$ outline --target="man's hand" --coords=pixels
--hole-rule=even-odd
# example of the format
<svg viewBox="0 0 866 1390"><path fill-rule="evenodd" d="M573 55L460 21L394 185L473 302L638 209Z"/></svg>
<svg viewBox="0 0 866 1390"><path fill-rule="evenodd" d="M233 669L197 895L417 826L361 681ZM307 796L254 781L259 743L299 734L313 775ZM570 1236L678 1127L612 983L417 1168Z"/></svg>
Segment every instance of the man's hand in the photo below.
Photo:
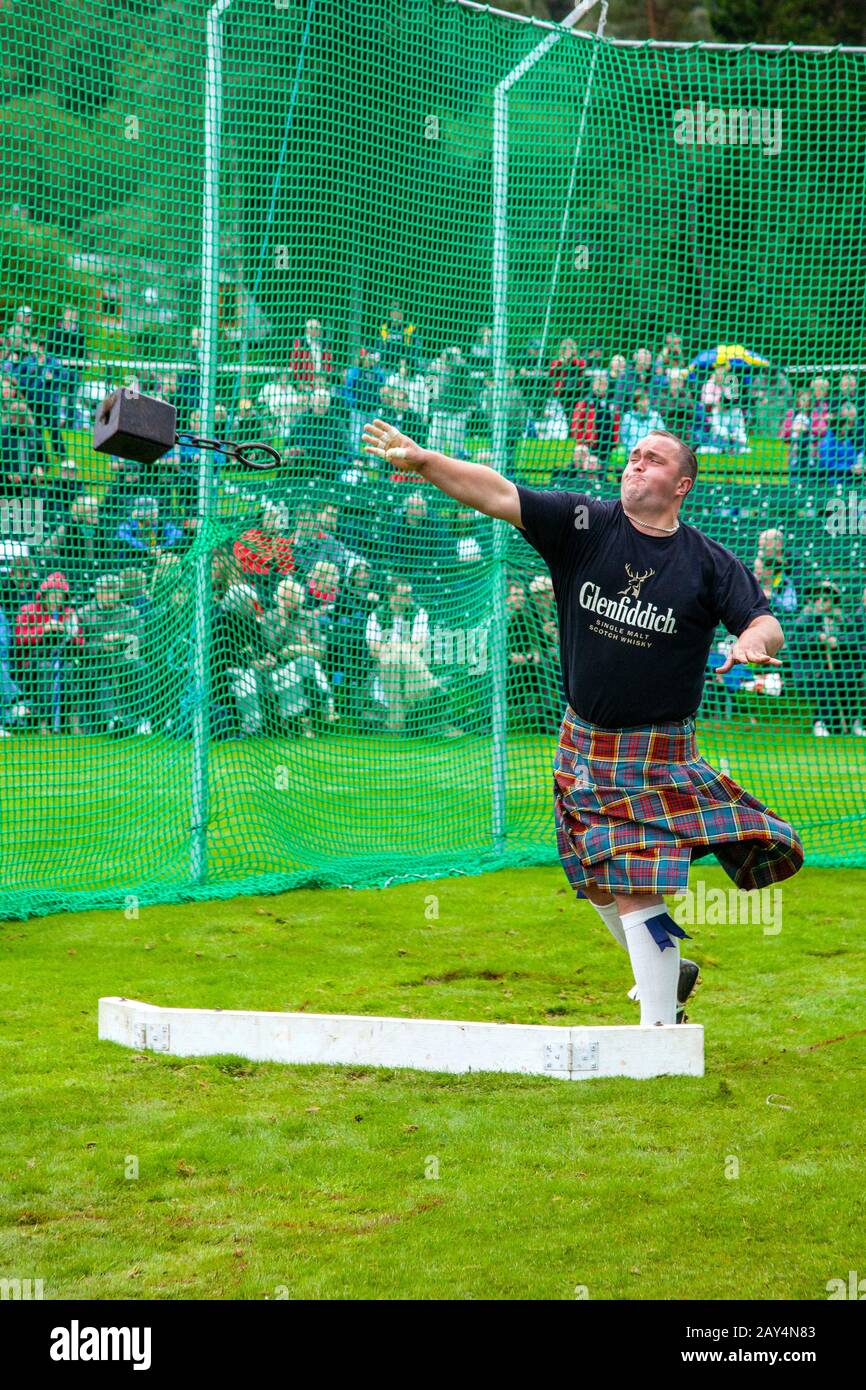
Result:
<svg viewBox="0 0 866 1390"><path fill-rule="evenodd" d="M372 422L364 426L362 440L365 451L395 465L405 471L418 471L425 460L425 451L412 440L382 419L377 418Z"/></svg>
<svg viewBox="0 0 866 1390"><path fill-rule="evenodd" d="M739 663L743 664L781 666L782 662L767 652L764 640L759 634L751 633L747 630L741 637L736 640L724 663L716 669L716 674L720 675L731 669L733 665Z"/></svg>

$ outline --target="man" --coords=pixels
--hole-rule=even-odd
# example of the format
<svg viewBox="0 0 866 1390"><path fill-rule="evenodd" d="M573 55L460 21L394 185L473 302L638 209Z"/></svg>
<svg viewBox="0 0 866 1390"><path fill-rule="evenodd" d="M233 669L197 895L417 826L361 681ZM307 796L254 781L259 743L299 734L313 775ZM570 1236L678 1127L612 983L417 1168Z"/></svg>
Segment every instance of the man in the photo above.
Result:
<svg viewBox="0 0 866 1390"><path fill-rule="evenodd" d="M619 441L627 458L638 442L652 432L665 429L665 422L658 412L650 408L650 398L646 392L638 392L635 397L633 407L624 413L621 420Z"/></svg>
<svg viewBox="0 0 866 1390"><path fill-rule="evenodd" d="M305 324L305 333L303 338L296 338L293 344L291 362L291 373L296 383L309 389L313 388L317 381L331 373L333 365L332 353L324 344L321 322L315 318L309 318Z"/></svg>
<svg viewBox="0 0 866 1390"><path fill-rule="evenodd" d="M755 889L790 876L800 868L804 854L796 831L698 756L693 717L700 703L708 654L719 620L737 637L722 672L736 662L775 667L784 636L754 576L732 553L677 517L698 468L692 449L668 432L656 430L634 444L622 475L620 500L599 501L581 493L538 490L517 484L486 467L426 451L379 419L364 429L364 443L371 451L414 471L463 503L516 526L549 567L558 604L562 674L567 701L554 767L557 842L563 868L579 896L587 896L630 957L641 1008L641 1025L673 1024L697 976L697 966L679 960L678 939L686 935L667 912L662 895L686 890L691 859L713 852L739 888Z"/></svg>
<svg viewBox="0 0 866 1390"><path fill-rule="evenodd" d="M94 600L80 609L81 659L78 675L78 711L85 733L105 731L117 737L135 731L143 735L152 733L150 721L142 707L145 673L141 655L141 619L138 611L122 601L122 581L119 574L104 574L96 579Z"/></svg>

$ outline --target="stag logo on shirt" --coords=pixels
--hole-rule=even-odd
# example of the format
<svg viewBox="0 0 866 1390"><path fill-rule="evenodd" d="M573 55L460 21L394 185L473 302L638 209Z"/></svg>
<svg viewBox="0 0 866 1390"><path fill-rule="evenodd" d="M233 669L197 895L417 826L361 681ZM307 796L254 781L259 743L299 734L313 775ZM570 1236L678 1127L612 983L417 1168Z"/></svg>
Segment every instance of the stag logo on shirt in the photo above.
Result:
<svg viewBox="0 0 866 1390"><path fill-rule="evenodd" d="M629 596L637 600L640 598L640 590L643 583L649 578L655 574L655 570L651 569L645 570L643 574L637 575L627 563L625 567L629 582L622 590L618 591L619 594Z"/></svg>

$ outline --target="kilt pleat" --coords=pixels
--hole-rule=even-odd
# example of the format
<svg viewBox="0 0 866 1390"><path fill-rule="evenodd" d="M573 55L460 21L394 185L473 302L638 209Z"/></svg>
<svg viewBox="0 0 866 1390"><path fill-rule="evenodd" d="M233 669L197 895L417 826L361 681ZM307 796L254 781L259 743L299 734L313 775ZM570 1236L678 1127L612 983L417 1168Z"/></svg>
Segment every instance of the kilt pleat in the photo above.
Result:
<svg viewBox="0 0 866 1390"><path fill-rule="evenodd" d="M798 871L804 861L803 848L797 830L726 776L712 768L697 752L694 719L618 730L603 729L581 720L568 705L562 722L554 764L554 809L558 852L565 872L576 891L593 884L610 892L671 894L686 891L691 860L713 853L738 888L749 891L784 880Z"/></svg>

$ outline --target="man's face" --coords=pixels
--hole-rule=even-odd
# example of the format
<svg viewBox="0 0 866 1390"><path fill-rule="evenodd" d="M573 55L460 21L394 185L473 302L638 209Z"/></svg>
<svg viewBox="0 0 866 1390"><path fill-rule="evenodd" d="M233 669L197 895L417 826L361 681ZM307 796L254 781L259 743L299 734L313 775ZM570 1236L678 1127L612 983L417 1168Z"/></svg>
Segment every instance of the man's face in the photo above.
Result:
<svg viewBox="0 0 866 1390"><path fill-rule="evenodd" d="M396 614L404 612L409 606L411 595L411 591L408 585L399 585L394 591L391 596L391 609Z"/></svg>
<svg viewBox="0 0 866 1390"><path fill-rule="evenodd" d="M522 586L517 584L512 584L509 588L508 594L506 600L506 606L512 611L516 611L522 608L525 603L525 592ZM866 594L864 594L864 601L866 601Z"/></svg>
<svg viewBox="0 0 866 1390"><path fill-rule="evenodd" d="M781 559L783 554L784 538L781 531L773 529L762 533L759 539L759 552L765 559Z"/></svg>
<svg viewBox="0 0 866 1390"><path fill-rule="evenodd" d="M318 320L311 319L306 322L305 326L307 337L311 340L316 340L320 337L321 331L321 326Z"/></svg>
<svg viewBox="0 0 866 1390"><path fill-rule="evenodd" d="M107 583L97 584L96 589L96 595L98 606L105 609L113 609L119 604L121 595L120 583Z"/></svg>
<svg viewBox="0 0 866 1390"><path fill-rule="evenodd" d="M649 369L652 359L651 352L647 349L642 348L637 350L635 357L635 365L638 371L645 371Z"/></svg>
<svg viewBox="0 0 866 1390"><path fill-rule="evenodd" d="M621 478L621 500L626 511L640 504L653 509L660 509L684 498L691 486L691 479L681 472L677 446L673 440L656 434L650 434L636 444L630 454Z"/></svg>
<svg viewBox="0 0 866 1390"><path fill-rule="evenodd" d="M65 603L65 591L59 587L51 587L44 590L42 594L42 606L51 611L56 611L62 609Z"/></svg>

